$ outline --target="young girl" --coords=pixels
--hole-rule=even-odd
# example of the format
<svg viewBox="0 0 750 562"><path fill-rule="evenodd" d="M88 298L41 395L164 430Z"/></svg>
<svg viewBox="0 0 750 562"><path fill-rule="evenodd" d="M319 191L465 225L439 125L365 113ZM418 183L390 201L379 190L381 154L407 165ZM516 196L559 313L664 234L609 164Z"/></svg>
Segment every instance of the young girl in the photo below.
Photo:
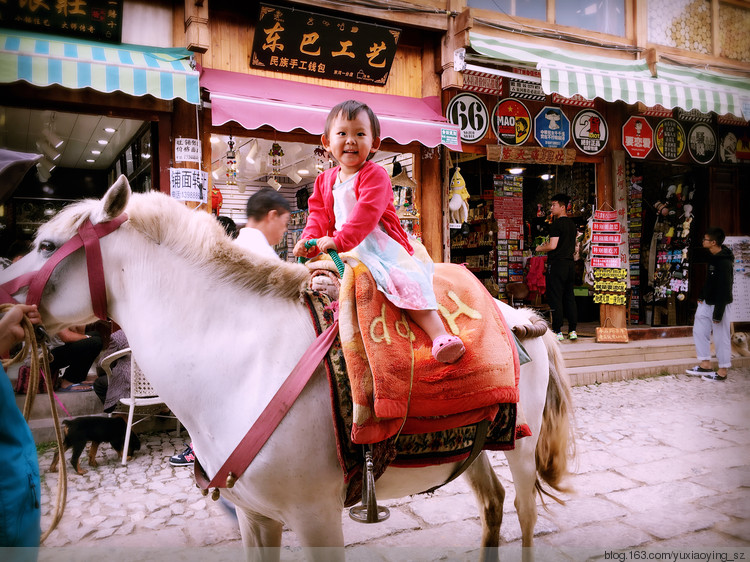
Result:
<svg viewBox="0 0 750 562"><path fill-rule="evenodd" d="M380 123L368 105L350 99L334 107L328 115L324 133L321 138L323 146L333 155L339 165L322 173L316 180L313 194L308 201L309 211L307 225L294 249L294 256L308 257L331 249L341 252L350 252L369 269L382 293L398 307L406 310L411 319L433 340L432 355L441 363L455 363L465 352L461 339L447 333L438 312L432 281L434 265L423 247L418 247L421 255L417 257L407 234L401 226L395 210L390 179L384 168L369 161L380 145ZM304 242L317 237L317 249L305 249Z"/></svg>

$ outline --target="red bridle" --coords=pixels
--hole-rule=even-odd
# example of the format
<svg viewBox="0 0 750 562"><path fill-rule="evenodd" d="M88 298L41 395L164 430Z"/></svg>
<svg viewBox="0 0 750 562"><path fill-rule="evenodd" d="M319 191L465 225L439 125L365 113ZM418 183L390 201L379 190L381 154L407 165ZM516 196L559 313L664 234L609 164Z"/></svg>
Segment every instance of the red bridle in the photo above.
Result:
<svg viewBox="0 0 750 562"><path fill-rule="evenodd" d="M24 288L28 287L26 303L39 305L44 288L53 271L62 260L83 246L86 258L90 292L94 312L97 317L103 320L107 320L107 310L106 289L103 268L103 263L99 239L113 232L128 219L128 215L124 213L110 221L99 223L94 226L88 218L81 226L75 236L54 252L48 261L38 271L26 273L12 280L0 285L0 302L9 303L16 302L12 295Z"/></svg>

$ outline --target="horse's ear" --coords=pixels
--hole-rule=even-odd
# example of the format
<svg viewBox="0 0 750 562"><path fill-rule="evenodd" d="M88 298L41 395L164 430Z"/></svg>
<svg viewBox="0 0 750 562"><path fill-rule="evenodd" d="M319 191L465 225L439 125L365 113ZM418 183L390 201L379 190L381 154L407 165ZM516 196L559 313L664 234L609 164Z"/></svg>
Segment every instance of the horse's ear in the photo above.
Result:
<svg viewBox="0 0 750 562"><path fill-rule="evenodd" d="M110 220L122 214L127 206L131 193L131 188L125 175L120 175L116 182L111 186L102 199L103 209L102 221Z"/></svg>

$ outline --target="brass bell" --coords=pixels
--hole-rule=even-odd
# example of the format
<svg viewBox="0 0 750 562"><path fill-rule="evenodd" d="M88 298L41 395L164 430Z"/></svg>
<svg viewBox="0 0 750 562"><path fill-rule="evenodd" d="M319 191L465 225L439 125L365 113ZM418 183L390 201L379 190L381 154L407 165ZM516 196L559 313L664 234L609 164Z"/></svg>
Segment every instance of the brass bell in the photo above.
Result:
<svg viewBox="0 0 750 562"><path fill-rule="evenodd" d="M229 473L226 479L226 487L228 488L232 488L235 484L237 480L237 476L234 473L230 472Z"/></svg>
<svg viewBox="0 0 750 562"><path fill-rule="evenodd" d="M218 501L218 500L220 497L220 492L219 488L214 488L214 489L211 494L211 499L214 501Z"/></svg>
<svg viewBox="0 0 750 562"><path fill-rule="evenodd" d="M208 494L208 489L200 489L201 493L203 496L207 496Z"/></svg>

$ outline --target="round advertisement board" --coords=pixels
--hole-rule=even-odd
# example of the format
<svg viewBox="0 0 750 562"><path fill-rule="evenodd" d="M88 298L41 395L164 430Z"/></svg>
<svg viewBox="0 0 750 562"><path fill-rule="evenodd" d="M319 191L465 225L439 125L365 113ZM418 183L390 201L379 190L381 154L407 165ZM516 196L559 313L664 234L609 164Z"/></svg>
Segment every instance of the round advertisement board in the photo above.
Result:
<svg viewBox="0 0 750 562"><path fill-rule="evenodd" d="M574 142L578 149L587 154L596 154L602 151L605 147L608 141L608 126L602 115L596 111L591 109L586 109L579 112L574 118L572 128L572 135Z"/></svg>
<svg viewBox="0 0 750 562"><path fill-rule="evenodd" d="M468 143L475 143L482 139L488 130L489 122L489 115L486 107L480 98L474 94L463 92L452 98L448 105L446 112L446 118L450 123L459 127L461 140Z"/></svg>
<svg viewBox="0 0 750 562"><path fill-rule="evenodd" d="M703 164L707 164L713 160L717 151L717 138L712 128L708 125L704 123L696 123L691 128L688 134L688 150L692 158L697 162Z"/></svg>
<svg viewBox="0 0 750 562"><path fill-rule="evenodd" d="M654 142L658 153L664 158L671 161L680 158L685 150L686 138L684 130L677 120L671 118L667 118L660 121L655 130L654 135Z"/></svg>
<svg viewBox="0 0 750 562"><path fill-rule="evenodd" d="M531 134L532 126L530 113L524 104L515 99L509 98L499 102L492 111L491 122L492 130L500 142L506 145L515 146L520 145L527 141Z"/></svg>

